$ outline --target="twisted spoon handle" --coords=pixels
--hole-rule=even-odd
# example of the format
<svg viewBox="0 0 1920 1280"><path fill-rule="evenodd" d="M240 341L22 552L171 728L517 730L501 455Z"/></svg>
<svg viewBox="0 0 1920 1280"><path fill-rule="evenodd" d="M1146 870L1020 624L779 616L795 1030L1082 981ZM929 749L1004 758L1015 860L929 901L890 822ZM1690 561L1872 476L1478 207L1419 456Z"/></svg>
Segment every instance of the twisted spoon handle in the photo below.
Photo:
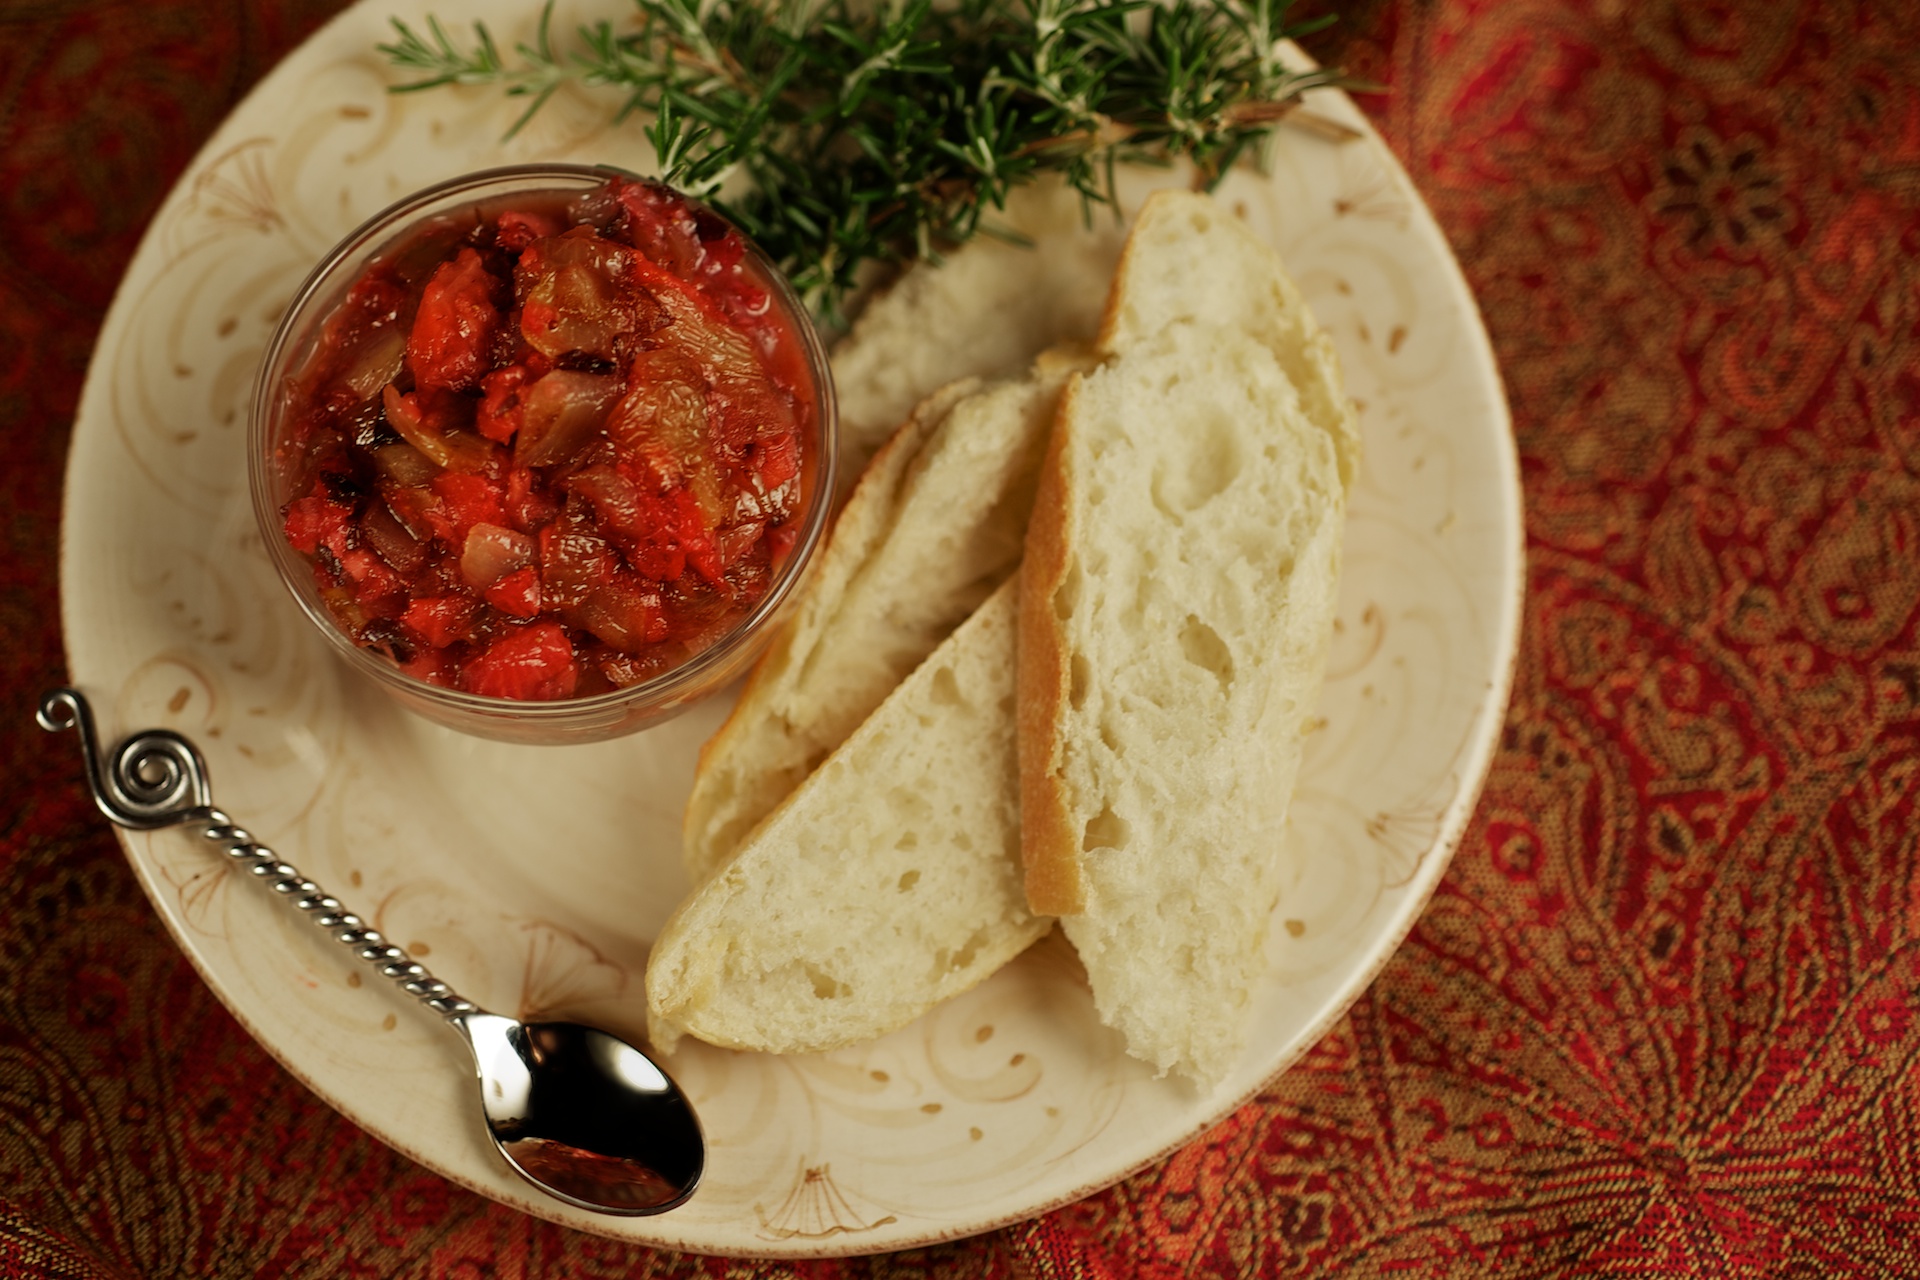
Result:
<svg viewBox="0 0 1920 1280"><path fill-rule="evenodd" d="M479 1007L459 996L398 947L266 847L211 804L211 789L205 762L188 738L169 730L150 730L131 736L107 756L100 749L89 704L77 690L62 687L43 696L36 719L47 731L77 730L81 740L89 787L99 808L113 823L135 829L150 830L181 824L198 825L203 836L354 954L430 1009L450 1020L479 1012Z"/></svg>
<svg viewBox="0 0 1920 1280"><path fill-rule="evenodd" d="M360 959L375 966L381 975L443 1017L451 1018L477 1012L477 1006L459 996L398 947L289 864L279 860L272 850L255 842L250 834L217 809L207 808L198 820L206 824L201 834L316 924Z"/></svg>

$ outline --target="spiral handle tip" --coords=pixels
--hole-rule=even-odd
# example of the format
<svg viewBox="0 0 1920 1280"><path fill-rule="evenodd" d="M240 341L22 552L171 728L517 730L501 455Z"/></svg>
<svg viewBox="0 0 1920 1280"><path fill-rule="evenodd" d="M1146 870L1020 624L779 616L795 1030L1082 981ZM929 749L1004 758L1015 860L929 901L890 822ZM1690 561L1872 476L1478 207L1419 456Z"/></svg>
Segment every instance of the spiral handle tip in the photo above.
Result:
<svg viewBox="0 0 1920 1280"><path fill-rule="evenodd" d="M61 687L42 694L35 719L41 728L50 732L61 732L77 727L86 704L84 696L71 687Z"/></svg>
<svg viewBox="0 0 1920 1280"><path fill-rule="evenodd" d="M187 822L208 820L211 813L211 789L205 762L191 742L172 730L149 730L130 737L109 754L102 750L87 698L77 690L63 686L42 696L36 718L41 727L50 731L78 730L88 785L98 808L114 823L131 829L151 830Z"/></svg>

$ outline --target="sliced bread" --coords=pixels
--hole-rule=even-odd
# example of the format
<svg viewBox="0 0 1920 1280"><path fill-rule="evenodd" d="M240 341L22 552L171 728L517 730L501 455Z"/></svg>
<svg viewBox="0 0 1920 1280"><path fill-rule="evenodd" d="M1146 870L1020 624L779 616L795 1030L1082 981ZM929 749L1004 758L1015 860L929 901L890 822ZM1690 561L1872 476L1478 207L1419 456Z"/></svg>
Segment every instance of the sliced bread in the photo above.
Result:
<svg viewBox="0 0 1920 1280"><path fill-rule="evenodd" d="M867 304L848 334L834 348L832 360L838 392L842 459L847 474L855 474L925 394L961 376L1017 376L1041 351L1064 342L1089 342L1098 327L1125 232L1106 209L1096 209L1089 220L1079 194L1060 182L1043 182L1014 193L1003 221L1008 230L1034 243L1025 245L982 235L937 262L920 262Z"/></svg>
<svg viewBox="0 0 1920 1280"><path fill-rule="evenodd" d="M880 704L882 699L1009 575L1020 558L1037 469L1066 376L1091 364L1084 349L1045 352L1026 377L992 384L968 378L934 393L876 457L844 507L803 598L751 675L729 719L703 749L683 824L683 860L696 885L724 864L752 829Z"/></svg>
<svg viewBox="0 0 1920 1280"><path fill-rule="evenodd" d="M1334 348L1272 247L1211 197L1197 192L1162 190L1148 197L1131 229L1112 280L1096 346L1105 354L1124 352L1168 325L1191 321L1242 330L1269 348L1296 389L1307 418L1332 437L1338 455L1342 486L1350 489L1360 461L1360 439L1355 411L1345 391Z"/></svg>
<svg viewBox="0 0 1920 1280"><path fill-rule="evenodd" d="M1049 923L1026 910L1020 865L1013 727L1015 590L1010 581L952 634L753 834L732 860L680 905L656 943L645 976L654 1040L665 1047L685 1032L717 1045L769 1053L831 1049L887 1033L986 977L1046 932Z"/></svg>
<svg viewBox="0 0 1920 1280"><path fill-rule="evenodd" d="M1221 1078L1240 1050L1278 888L1284 824L1332 628L1347 481L1357 461L1357 436L1330 355L1271 250L1200 196L1155 197L1140 216L1102 332L1109 362L1069 384L1042 473L1028 540L1020 618L1019 731L1023 842L1029 903L1036 913L1057 914L1087 969L1100 1017L1123 1032L1133 1055L1206 1084Z"/></svg>

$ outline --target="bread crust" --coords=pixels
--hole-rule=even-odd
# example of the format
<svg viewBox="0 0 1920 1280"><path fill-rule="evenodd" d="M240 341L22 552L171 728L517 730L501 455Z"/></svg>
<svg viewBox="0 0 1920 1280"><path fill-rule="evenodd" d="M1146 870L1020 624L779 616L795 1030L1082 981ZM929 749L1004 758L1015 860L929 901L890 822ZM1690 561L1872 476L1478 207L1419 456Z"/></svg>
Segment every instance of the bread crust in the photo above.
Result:
<svg viewBox="0 0 1920 1280"><path fill-rule="evenodd" d="M969 376L935 389L888 439L861 474L835 518L826 543L809 574L806 593L796 595L793 611L782 621L769 648L752 667L728 716L699 750L693 790L683 814L682 835L683 862L696 885L726 864L735 846L719 843L714 829L723 801L712 793L722 769L749 757L762 770L769 745L762 728L777 700L796 645L804 643L809 650L820 642L815 615L820 584L867 559L886 535L903 475L958 402L985 389L984 381Z"/></svg>
<svg viewBox="0 0 1920 1280"><path fill-rule="evenodd" d="M1029 909L1040 915L1066 915L1085 911L1085 894L1068 795L1061 781L1062 727L1071 678L1068 649L1053 602L1072 564L1070 445L1071 424L1085 375L1074 374L1062 394L1047 452L1042 463L1025 545L1016 644L1016 733L1021 820L1021 843Z"/></svg>
<svg viewBox="0 0 1920 1280"><path fill-rule="evenodd" d="M1130 233L1122 244L1108 293L1101 311L1100 322L1094 341L1095 349L1104 354L1112 354L1119 344L1122 312L1126 301L1123 285L1134 274L1136 257L1143 251L1141 237ZM1148 196L1135 216L1133 226L1137 228L1167 193L1155 192Z"/></svg>

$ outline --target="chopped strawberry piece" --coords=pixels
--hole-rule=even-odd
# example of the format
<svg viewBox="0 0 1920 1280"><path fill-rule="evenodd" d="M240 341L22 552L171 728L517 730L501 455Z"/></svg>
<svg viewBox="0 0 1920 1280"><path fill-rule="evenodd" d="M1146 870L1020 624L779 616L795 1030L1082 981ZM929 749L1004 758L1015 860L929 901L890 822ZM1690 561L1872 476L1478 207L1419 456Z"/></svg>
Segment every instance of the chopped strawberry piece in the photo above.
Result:
<svg viewBox="0 0 1920 1280"><path fill-rule="evenodd" d="M355 585L354 597L368 617L394 617L404 607L408 591L405 581L382 561L370 548L361 544L355 531L350 530L328 537L322 544L339 567L341 580Z"/></svg>
<svg viewBox="0 0 1920 1280"><path fill-rule="evenodd" d="M400 618L401 623L434 649L443 649L452 644L471 637L478 606L472 599L460 596L442 596L413 600Z"/></svg>
<svg viewBox="0 0 1920 1280"><path fill-rule="evenodd" d="M457 550L463 548L468 535L476 524L508 525L504 485L479 476L449 473L436 477L430 488L441 498L444 524L443 540Z"/></svg>
<svg viewBox="0 0 1920 1280"><path fill-rule="evenodd" d="M288 504L283 527L290 544L303 555L314 556L320 546L332 539L344 537L353 513L353 509L327 496L323 484L316 484L314 493Z"/></svg>
<svg viewBox="0 0 1920 1280"><path fill-rule="evenodd" d="M447 649L436 647L423 647L416 650L411 658L399 664L402 671L412 677L437 686L452 688L457 685L458 669Z"/></svg>
<svg viewBox="0 0 1920 1280"><path fill-rule="evenodd" d="M531 619L539 613L541 605L541 586L537 571L531 565L507 573L482 593L486 601L510 616L522 619Z"/></svg>
<svg viewBox="0 0 1920 1280"><path fill-rule="evenodd" d="M411 598L406 582L369 551L355 551L349 573L358 584L356 598L367 617L385 619L400 617Z"/></svg>
<svg viewBox="0 0 1920 1280"><path fill-rule="evenodd" d="M704 577L717 581L724 573L720 555L699 500L685 487L656 493L644 475L638 479L620 468L596 467L582 471L569 482L574 492L589 500L600 526L640 574L659 583L677 580L690 564Z"/></svg>
<svg viewBox="0 0 1920 1280"><path fill-rule="evenodd" d="M490 366L490 351L501 324L501 312L494 299L503 292L503 284L488 272L480 254L466 246L450 261L441 264L425 286L407 343L407 363L421 389L467 390L476 387Z"/></svg>
<svg viewBox="0 0 1920 1280"><path fill-rule="evenodd" d="M514 364L494 371L481 379L482 401L476 416L476 426L480 433L490 440L504 444L510 442L519 428L523 412L520 391L532 378L526 364Z"/></svg>
<svg viewBox="0 0 1920 1280"><path fill-rule="evenodd" d="M530 701L571 698L579 678L572 643L563 627L554 622L539 622L510 630L467 664L462 681L467 691L484 696Z"/></svg>
<svg viewBox="0 0 1920 1280"><path fill-rule="evenodd" d="M530 468L518 467L507 472L505 506L514 526L522 531L532 533L551 523L559 514L561 507L557 496L545 486L538 474Z"/></svg>
<svg viewBox="0 0 1920 1280"><path fill-rule="evenodd" d="M684 549L689 563L712 584L722 582L724 570L719 549L701 504L691 491L681 488L670 496L679 520L675 535L680 546Z"/></svg>
<svg viewBox="0 0 1920 1280"><path fill-rule="evenodd" d="M764 490L772 491L799 474L799 460L797 443L791 434L782 434L759 442L750 453Z"/></svg>
<svg viewBox="0 0 1920 1280"><path fill-rule="evenodd" d="M663 583L677 580L685 573L687 562L685 549L671 543L651 542L630 553L629 559L639 573L654 581Z"/></svg>
<svg viewBox="0 0 1920 1280"><path fill-rule="evenodd" d="M560 234L566 227L560 220L540 213L523 210L510 210L501 214L497 220L498 233L496 242L500 247L512 250L524 249L535 240Z"/></svg>
<svg viewBox="0 0 1920 1280"><path fill-rule="evenodd" d="M301 539L311 537L316 564L325 574L330 586L346 586L364 581L377 558L360 545L360 527L351 520L352 508L324 495L326 487L324 477L316 486L314 494L289 506L289 541L298 546Z"/></svg>

